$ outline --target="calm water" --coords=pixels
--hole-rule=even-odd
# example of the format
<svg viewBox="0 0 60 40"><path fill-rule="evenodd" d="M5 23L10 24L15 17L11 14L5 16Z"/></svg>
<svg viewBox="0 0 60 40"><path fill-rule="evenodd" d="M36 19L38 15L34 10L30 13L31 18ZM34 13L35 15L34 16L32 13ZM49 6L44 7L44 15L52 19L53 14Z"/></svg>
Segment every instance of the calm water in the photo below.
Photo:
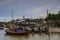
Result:
<svg viewBox="0 0 60 40"><path fill-rule="evenodd" d="M33 34L35 35L30 34L29 36L25 36L15 35L5 35L5 34L4 30L0 30L0 40L60 40L60 34L58 33L52 33L50 36L50 38L48 35L44 34Z"/></svg>

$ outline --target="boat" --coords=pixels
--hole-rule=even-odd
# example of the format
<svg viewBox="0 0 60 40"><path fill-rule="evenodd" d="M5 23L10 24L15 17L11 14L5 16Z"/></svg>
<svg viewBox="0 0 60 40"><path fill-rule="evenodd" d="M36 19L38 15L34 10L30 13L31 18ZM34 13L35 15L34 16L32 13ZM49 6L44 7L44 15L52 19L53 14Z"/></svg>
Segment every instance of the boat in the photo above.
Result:
<svg viewBox="0 0 60 40"><path fill-rule="evenodd" d="M0 30L3 30L4 28L5 27L0 27Z"/></svg>
<svg viewBox="0 0 60 40"><path fill-rule="evenodd" d="M28 32L32 32L32 28L28 27L26 27L26 29Z"/></svg>
<svg viewBox="0 0 60 40"><path fill-rule="evenodd" d="M17 31L16 31L13 29L7 29L9 28L5 29L6 34L18 35L28 35L30 33L28 32L24 30L25 31L19 31L21 32Z"/></svg>
<svg viewBox="0 0 60 40"><path fill-rule="evenodd" d="M47 28L42 26L43 27L40 27L41 32L48 32L48 29Z"/></svg>
<svg viewBox="0 0 60 40"><path fill-rule="evenodd" d="M33 28L33 32L39 32L40 31L39 28Z"/></svg>

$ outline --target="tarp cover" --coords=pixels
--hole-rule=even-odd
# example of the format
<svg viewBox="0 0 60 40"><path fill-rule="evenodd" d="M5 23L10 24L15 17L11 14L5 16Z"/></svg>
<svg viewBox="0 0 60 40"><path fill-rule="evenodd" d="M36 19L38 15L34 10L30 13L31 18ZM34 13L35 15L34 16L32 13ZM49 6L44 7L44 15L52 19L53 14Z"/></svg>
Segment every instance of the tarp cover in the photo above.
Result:
<svg viewBox="0 0 60 40"><path fill-rule="evenodd" d="M24 30L22 29L18 29L17 32L24 32Z"/></svg>

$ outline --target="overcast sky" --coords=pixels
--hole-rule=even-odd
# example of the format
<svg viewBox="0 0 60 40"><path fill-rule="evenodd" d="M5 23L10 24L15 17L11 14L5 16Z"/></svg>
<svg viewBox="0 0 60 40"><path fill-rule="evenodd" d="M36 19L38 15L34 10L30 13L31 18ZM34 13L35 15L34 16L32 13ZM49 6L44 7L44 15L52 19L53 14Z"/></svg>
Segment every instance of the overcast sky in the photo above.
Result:
<svg viewBox="0 0 60 40"><path fill-rule="evenodd" d="M47 12L46 14L47 9L50 13L57 13L60 9L60 0L0 0L0 21L4 21L5 20L6 21L11 20L11 14L12 16L11 10L13 10L14 18L14 19L18 18L22 18L23 14L24 15L29 18L31 18L32 15L32 18L38 18L44 16L42 17L46 17Z"/></svg>

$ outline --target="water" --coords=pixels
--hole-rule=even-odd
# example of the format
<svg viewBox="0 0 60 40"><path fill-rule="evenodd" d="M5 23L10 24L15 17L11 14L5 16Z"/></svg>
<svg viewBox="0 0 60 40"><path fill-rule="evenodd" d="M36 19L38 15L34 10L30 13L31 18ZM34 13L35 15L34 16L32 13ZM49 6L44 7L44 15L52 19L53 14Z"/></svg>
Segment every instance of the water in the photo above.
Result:
<svg viewBox="0 0 60 40"><path fill-rule="evenodd" d="M4 31L5 30L0 30L0 40L60 40L60 34L58 33L51 33L50 37L47 35L43 33L41 34L33 34L35 35L31 34L27 36L14 35L6 35Z"/></svg>

